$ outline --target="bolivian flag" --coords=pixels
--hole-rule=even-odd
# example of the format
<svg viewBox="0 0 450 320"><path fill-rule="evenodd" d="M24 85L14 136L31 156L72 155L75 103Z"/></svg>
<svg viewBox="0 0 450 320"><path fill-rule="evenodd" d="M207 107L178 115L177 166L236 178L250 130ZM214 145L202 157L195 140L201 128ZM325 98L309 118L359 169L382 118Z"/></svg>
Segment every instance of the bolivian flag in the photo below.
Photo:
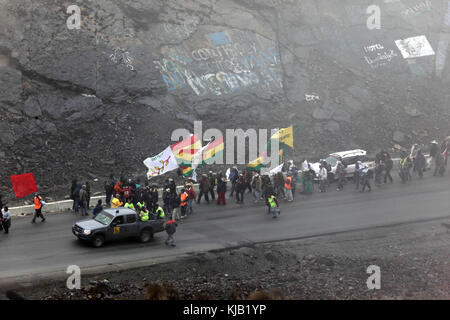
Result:
<svg viewBox="0 0 450 320"><path fill-rule="evenodd" d="M292 149L294 148L293 139L293 125L292 125L287 128L283 128L273 135L272 135L270 139L271 141L277 139L279 140L280 148L286 147L286 146Z"/></svg>
<svg viewBox="0 0 450 320"><path fill-rule="evenodd" d="M196 152L202 148L202 145L200 140L200 136L197 134L191 136L191 137L182 141L172 145L171 148L179 166L181 167L190 165Z"/></svg>
<svg viewBox="0 0 450 320"><path fill-rule="evenodd" d="M224 145L224 138L223 136L219 138L217 138L208 144L203 151L202 160L197 166L198 167L209 163L212 164L209 162L205 162L208 160L212 161L214 158L218 158L223 157ZM181 167L184 176L190 176L192 173L194 169L192 166L192 160L189 166L187 163L182 166ZM200 151L201 147L200 149L197 151Z"/></svg>
<svg viewBox="0 0 450 320"><path fill-rule="evenodd" d="M248 169L251 171L258 171L262 168L266 167L266 165L264 163L267 158L267 151L264 151L261 155L261 156L256 159L252 161L248 164ZM282 162L283 150L284 149L280 149L279 152L279 160L280 164Z"/></svg>
<svg viewBox="0 0 450 320"><path fill-rule="evenodd" d="M217 138L213 141L209 143L209 144L203 153L203 160L202 164L207 164L206 161L215 158L221 158L221 156L223 160L224 144L224 137L222 136L219 138Z"/></svg>

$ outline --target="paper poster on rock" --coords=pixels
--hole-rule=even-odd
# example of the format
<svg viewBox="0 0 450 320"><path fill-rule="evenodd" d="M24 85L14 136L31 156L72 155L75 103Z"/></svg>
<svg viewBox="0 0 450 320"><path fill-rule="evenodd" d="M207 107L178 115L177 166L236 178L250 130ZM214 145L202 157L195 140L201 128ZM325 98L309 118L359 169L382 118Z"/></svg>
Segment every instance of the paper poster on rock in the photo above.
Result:
<svg viewBox="0 0 450 320"><path fill-rule="evenodd" d="M436 54L425 36L424 36L420 36L403 39L397 40L395 42L403 57L405 59L415 58L433 55Z"/></svg>

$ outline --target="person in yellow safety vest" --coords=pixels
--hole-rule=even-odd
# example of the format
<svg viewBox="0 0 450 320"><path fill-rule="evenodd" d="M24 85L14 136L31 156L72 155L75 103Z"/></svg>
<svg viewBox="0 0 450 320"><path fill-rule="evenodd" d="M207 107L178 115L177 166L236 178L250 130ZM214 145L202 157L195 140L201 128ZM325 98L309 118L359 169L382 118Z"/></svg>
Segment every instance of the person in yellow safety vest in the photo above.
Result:
<svg viewBox="0 0 450 320"><path fill-rule="evenodd" d="M268 202L269 208L274 208L279 206L277 198L273 195L272 195L268 198Z"/></svg>
<svg viewBox="0 0 450 320"><path fill-rule="evenodd" d="M140 201L138 202L137 202L136 206L140 208L141 210L144 206L145 208L145 205L143 201L142 202Z"/></svg>
<svg viewBox="0 0 450 320"><path fill-rule="evenodd" d="M292 202L293 201L292 186L292 178L291 174L288 174L288 176L285 181L285 185L286 197L288 202Z"/></svg>
<svg viewBox="0 0 450 320"><path fill-rule="evenodd" d="M116 194L116 195L111 202L111 208L116 208L121 207L123 206L123 202L120 201L120 195Z"/></svg>
<svg viewBox="0 0 450 320"><path fill-rule="evenodd" d="M141 213L141 221L143 221L144 222L149 220L149 214L148 210L142 210Z"/></svg>
<svg viewBox="0 0 450 320"><path fill-rule="evenodd" d="M125 208L129 208L130 209L135 210L134 204L131 202L131 199L128 199L128 201L124 206Z"/></svg>
<svg viewBox="0 0 450 320"><path fill-rule="evenodd" d="M157 208L155 212L156 214L157 219L164 219L165 217L165 213L162 207L157 203L155 205L156 209Z"/></svg>
<svg viewBox="0 0 450 320"><path fill-rule="evenodd" d="M271 209L278 207L279 207L278 199L273 194L268 198L266 203L268 207L268 214L272 213L271 212Z"/></svg>

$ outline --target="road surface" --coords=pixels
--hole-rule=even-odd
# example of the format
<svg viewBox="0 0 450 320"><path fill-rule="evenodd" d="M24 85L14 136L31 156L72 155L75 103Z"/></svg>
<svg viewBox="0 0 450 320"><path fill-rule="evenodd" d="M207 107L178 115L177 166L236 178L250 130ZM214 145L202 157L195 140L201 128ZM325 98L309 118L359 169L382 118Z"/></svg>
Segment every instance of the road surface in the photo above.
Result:
<svg viewBox="0 0 450 320"><path fill-rule="evenodd" d="M448 217L450 204L450 177L439 178L431 177L428 171L422 182L416 179L410 184L402 185L397 178L393 185L387 184L380 187L372 186L372 192L362 194L356 191L353 184L348 183L343 191L335 191L335 184L331 186L326 194L316 193L310 196L298 195L293 203L280 202L282 212L279 219L272 219L267 213L266 208L262 203L254 204L251 194L245 194L245 205L237 205L234 200L227 199L228 203L226 207L203 203L194 207L195 213L186 220L180 223L175 238L177 242L177 248L170 248L164 245L165 233L158 233L152 241L144 245L133 240L117 243L108 243L105 247L96 249L81 243L71 234L71 226L81 218L70 212L48 215L45 223L30 224L31 217L14 217L9 235L0 234L0 286L12 281L33 281L44 274L51 275L64 272L69 265L77 265L86 270L94 269L102 266L126 266L131 262L149 263L158 259L171 259L177 256L214 249L219 249L251 243L306 237L351 230Z"/></svg>

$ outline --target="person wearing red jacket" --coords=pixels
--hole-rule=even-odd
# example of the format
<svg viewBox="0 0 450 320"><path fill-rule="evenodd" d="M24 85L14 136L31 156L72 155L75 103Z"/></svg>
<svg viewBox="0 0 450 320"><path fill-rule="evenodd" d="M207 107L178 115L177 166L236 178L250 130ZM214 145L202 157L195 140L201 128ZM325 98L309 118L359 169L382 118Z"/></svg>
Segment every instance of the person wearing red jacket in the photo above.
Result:
<svg viewBox="0 0 450 320"><path fill-rule="evenodd" d="M123 192L121 180L118 180L113 189L114 190L114 194L119 194L121 197L122 203L123 201L124 200L122 196Z"/></svg>
<svg viewBox="0 0 450 320"><path fill-rule="evenodd" d="M186 212L187 210L187 214L192 214L193 212L192 204L196 199L197 196L195 191L193 187L188 183L187 183L185 187L185 189L188 195L188 200L187 207Z"/></svg>

